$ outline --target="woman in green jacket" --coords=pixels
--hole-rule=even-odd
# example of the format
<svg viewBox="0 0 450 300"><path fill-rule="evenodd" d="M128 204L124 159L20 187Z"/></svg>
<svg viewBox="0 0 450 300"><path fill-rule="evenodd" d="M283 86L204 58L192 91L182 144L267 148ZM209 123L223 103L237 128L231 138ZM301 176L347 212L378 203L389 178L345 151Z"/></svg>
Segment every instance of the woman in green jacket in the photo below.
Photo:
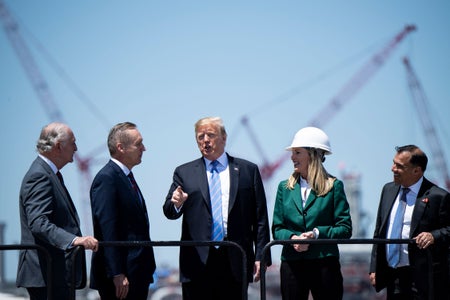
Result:
<svg viewBox="0 0 450 300"><path fill-rule="evenodd" d="M291 159L294 167L294 172L288 179L279 183L274 210L272 232L275 240L334 239L351 238L352 228L350 211L342 182L329 174L322 164L325 160L325 155L331 154L331 149L328 137L322 130L314 127L305 127L297 132L291 145L286 149L292 151ZM339 260L339 251L337 244L295 244L293 245L284 245L281 256L280 276L281 280L281 291L283 300L294 299L308 299L310 291L314 299L343 299L343 280Z"/></svg>

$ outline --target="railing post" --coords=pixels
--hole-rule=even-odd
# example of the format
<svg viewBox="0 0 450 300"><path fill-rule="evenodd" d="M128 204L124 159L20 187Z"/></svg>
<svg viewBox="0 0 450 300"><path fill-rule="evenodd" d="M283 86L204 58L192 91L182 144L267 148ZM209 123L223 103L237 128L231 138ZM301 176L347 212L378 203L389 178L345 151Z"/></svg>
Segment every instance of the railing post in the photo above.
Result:
<svg viewBox="0 0 450 300"><path fill-rule="evenodd" d="M265 269L266 261L265 256L271 246L276 245L282 245L305 244L381 244L392 243L396 244L415 243L415 240L411 239L319 239L315 240L274 240L265 245L263 249L262 255L261 266L260 293L260 300L266 300L266 296L265 289L266 291L265 276ZM428 259L431 265L431 253L432 252L428 251L429 255ZM429 273L429 277L432 277L432 270L430 265ZM430 285L430 290L432 290L434 286ZM434 291L429 291L430 295Z"/></svg>
<svg viewBox="0 0 450 300"><path fill-rule="evenodd" d="M80 246L76 246L72 251L71 262L71 267L72 265L71 272L71 280L69 288L69 292L70 298L67 300L75 300L76 298L76 276L77 266L76 262L77 256L80 251L85 251L84 247Z"/></svg>
<svg viewBox="0 0 450 300"><path fill-rule="evenodd" d="M121 241L100 241L98 246L107 247L112 247L116 246L127 247L132 247L171 246L221 246L234 247L240 250L242 257L242 300L248 300L247 287L247 257L245 252L242 247L238 244L234 242L230 241L127 241L129 242Z"/></svg>
<svg viewBox="0 0 450 300"><path fill-rule="evenodd" d="M429 272L428 281L429 288L428 293L428 299L435 299L434 296L434 286L433 269L433 265L432 254L430 249L429 246L426 250L427 254L428 266L428 274Z"/></svg>
<svg viewBox="0 0 450 300"><path fill-rule="evenodd" d="M265 294L266 286L265 278L266 268L266 257L269 250L273 244L273 241L272 241L267 244L264 247L262 251L262 257L260 263L261 264L260 269L260 300L265 300L266 298L266 292Z"/></svg>

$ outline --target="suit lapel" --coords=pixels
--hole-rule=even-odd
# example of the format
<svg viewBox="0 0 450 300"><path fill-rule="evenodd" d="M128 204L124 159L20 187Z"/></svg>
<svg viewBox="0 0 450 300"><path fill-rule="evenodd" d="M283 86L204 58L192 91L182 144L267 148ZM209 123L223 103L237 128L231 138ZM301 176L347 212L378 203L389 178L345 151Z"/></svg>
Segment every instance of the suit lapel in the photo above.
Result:
<svg viewBox="0 0 450 300"><path fill-rule="evenodd" d="M428 180L424 178L419 191L415 204L411 220L410 237L411 238L415 236L416 235L415 233L418 226L422 217L428 202L423 200L427 198L428 192L431 186L431 184Z"/></svg>
<svg viewBox="0 0 450 300"><path fill-rule="evenodd" d="M235 202L237 194L239 183L239 179L240 167L234 160L231 156L228 156L230 182L229 203L228 210L229 214Z"/></svg>
<svg viewBox="0 0 450 300"><path fill-rule="evenodd" d="M315 191L311 189L311 191L307 199L306 200L305 206L304 210L306 211L316 200L317 199L317 195ZM299 194L300 196L301 194L301 190Z"/></svg>
<svg viewBox="0 0 450 300"><path fill-rule="evenodd" d="M141 191L140 190L139 186L137 185L138 190L142 198L142 203L141 205L141 200L136 192L133 188L130 180L125 174L121 168L114 162L110 159L109 163L111 167L120 179L122 182L123 187L125 187L132 196L133 194L133 205L135 205L137 209L137 211L142 211L148 221L147 208L146 210L145 200Z"/></svg>
<svg viewBox="0 0 450 300"><path fill-rule="evenodd" d="M64 200L67 204L69 211L73 218L76 222L78 227L80 227L80 221L73 202L68 191L65 188L57 176L53 171L51 168L42 158L38 157L38 161L41 166L48 174L54 183L54 185L62 196L63 197L59 199L64 199Z"/></svg>
<svg viewBox="0 0 450 300"><path fill-rule="evenodd" d="M69 204L69 208L70 212L76 221L78 226L80 226L80 222L79 217L77 213L72 199L67 189L61 182L57 176L58 175L54 174L58 183L58 187L59 187L61 191L62 188L62 193Z"/></svg>
<svg viewBox="0 0 450 300"><path fill-rule="evenodd" d="M292 196L293 201L298 211L302 213L303 211L303 206L301 196L301 189L300 184L296 183L294 187L294 189L291 194Z"/></svg>
<svg viewBox="0 0 450 300"><path fill-rule="evenodd" d="M193 169L194 175L193 173L193 178L199 178L199 186L201 193L203 197L202 197L205 204L209 209L209 211L211 211L211 207L209 191L209 187L205 163L203 158L199 158L196 162Z"/></svg>
<svg viewBox="0 0 450 300"><path fill-rule="evenodd" d="M395 201L400 189L400 186L394 184L385 192L382 211L384 212L382 216L383 216L383 219L381 220L382 228L386 228L385 232L387 233L388 220L389 220L391 211Z"/></svg>

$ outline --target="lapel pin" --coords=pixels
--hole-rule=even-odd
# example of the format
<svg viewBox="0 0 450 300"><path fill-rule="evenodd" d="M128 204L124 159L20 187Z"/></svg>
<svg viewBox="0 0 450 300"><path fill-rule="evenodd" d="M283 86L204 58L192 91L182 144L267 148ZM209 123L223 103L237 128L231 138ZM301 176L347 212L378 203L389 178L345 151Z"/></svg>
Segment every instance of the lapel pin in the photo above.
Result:
<svg viewBox="0 0 450 300"><path fill-rule="evenodd" d="M425 198L421 200L423 203L428 203L429 199L428 201L428 198Z"/></svg>

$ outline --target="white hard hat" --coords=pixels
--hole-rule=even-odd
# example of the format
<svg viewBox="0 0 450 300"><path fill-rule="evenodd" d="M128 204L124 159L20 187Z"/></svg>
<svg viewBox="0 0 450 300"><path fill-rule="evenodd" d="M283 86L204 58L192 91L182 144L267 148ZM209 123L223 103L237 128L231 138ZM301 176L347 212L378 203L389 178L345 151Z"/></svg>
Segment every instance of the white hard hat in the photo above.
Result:
<svg viewBox="0 0 450 300"><path fill-rule="evenodd" d="M325 132L318 128L314 127L306 127L301 129L296 133L292 142L290 146L285 149L287 150L291 150L294 148L306 147L311 148L315 148L319 149L324 150L326 155L330 154L332 153L330 144L329 139Z"/></svg>

